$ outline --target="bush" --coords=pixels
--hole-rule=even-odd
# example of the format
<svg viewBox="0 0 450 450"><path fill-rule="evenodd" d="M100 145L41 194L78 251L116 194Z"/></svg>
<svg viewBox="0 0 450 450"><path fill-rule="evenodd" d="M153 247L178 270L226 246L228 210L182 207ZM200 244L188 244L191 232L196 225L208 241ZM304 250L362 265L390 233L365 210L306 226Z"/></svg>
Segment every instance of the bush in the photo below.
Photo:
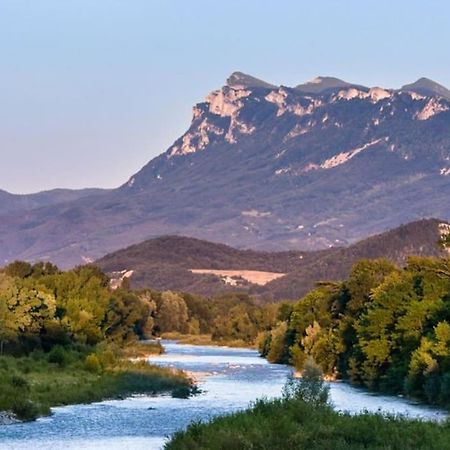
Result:
<svg viewBox="0 0 450 450"><path fill-rule="evenodd" d="M447 407L447 408L450 407L450 373L446 373L441 377L440 396L440 403Z"/></svg>
<svg viewBox="0 0 450 450"><path fill-rule="evenodd" d="M100 362L98 358L95 354L91 354L86 357L85 362L85 368L89 371L93 373L97 373L101 372L101 366Z"/></svg>
<svg viewBox="0 0 450 450"><path fill-rule="evenodd" d="M56 364L61 367L65 366L67 362L67 358L65 349L61 346L57 345L49 352L48 357L48 361L51 363Z"/></svg>
<svg viewBox="0 0 450 450"><path fill-rule="evenodd" d="M20 376L16 375L13 375L11 378L10 384L15 388L28 391L29 389L29 385L28 381L24 378Z"/></svg>
<svg viewBox="0 0 450 450"><path fill-rule="evenodd" d="M173 398L184 398L184 399L189 397L191 393L190 387L188 386L180 386L173 389L171 394Z"/></svg>
<svg viewBox="0 0 450 450"><path fill-rule="evenodd" d="M39 415L39 411L36 405L32 401L28 399L24 399L19 397L14 402L12 406L12 411L17 418L23 420L28 421L36 419Z"/></svg>
<svg viewBox="0 0 450 450"><path fill-rule="evenodd" d="M300 378L289 377L283 389L283 398L287 399L297 399L316 406L324 406L328 404L329 396L329 387L323 382L323 374L320 368L312 359L308 359L305 364Z"/></svg>

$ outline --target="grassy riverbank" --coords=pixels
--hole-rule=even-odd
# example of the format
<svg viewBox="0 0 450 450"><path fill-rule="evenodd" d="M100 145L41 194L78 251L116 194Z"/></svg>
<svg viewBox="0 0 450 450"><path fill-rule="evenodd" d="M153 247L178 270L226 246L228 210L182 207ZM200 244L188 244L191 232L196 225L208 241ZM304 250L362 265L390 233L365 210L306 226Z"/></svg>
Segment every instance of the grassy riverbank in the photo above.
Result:
<svg viewBox="0 0 450 450"><path fill-rule="evenodd" d="M273 400L258 400L251 409L215 419L208 423L193 423L186 430L176 433L165 446L165 450L230 450L234 449L249 450L263 449L354 450L401 450L418 449L429 450L450 448L450 422L441 425L436 423L372 414L350 415L334 411L329 402L329 387L324 383L322 370L310 358L306 363L300 379L290 378L283 389L282 398Z"/></svg>
<svg viewBox="0 0 450 450"><path fill-rule="evenodd" d="M116 356L112 349L104 348L88 354L77 351L58 349L46 354L38 351L24 357L0 356L0 411L10 411L20 420L32 420L40 416L48 415L52 406L94 402L111 398L120 398L134 394L155 394L165 392L178 396L191 392L191 382L183 372L149 365L146 361L133 362ZM125 353L132 351L130 346ZM148 348L151 353L157 350ZM144 349L139 349L140 355Z"/></svg>
<svg viewBox="0 0 450 450"><path fill-rule="evenodd" d="M134 359L144 359L150 356L155 355L159 355L164 353L164 348L159 341L138 341L129 344L121 348L121 354L123 358Z"/></svg>
<svg viewBox="0 0 450 450"><path fill-rule="evenodd" d="M181 344L201 345L214 346L224 346L236 348L255 348L255 346L241 339L213 339L212 334L202 334L198 335L192 334L185 334L177 332L166 332L161 335L162 339L174 340Z"/></svg>
<svg viewBox="0 0 450 450"><path fill-rule="evenodd" d="M210 450L245 449L305 449L312 450L319 449L348 450L357 449L382 450L431 449L441 450L450 447L450 424L445 425L383 416L374 414L365 414L353 416L336 412L327 406L314 406L302 400L296 399L284 399L272 401L258 401L252 409L224 417L219 417L206 424L192 424L186 431L178 432L165 447L166 450L206 449Z"/></svg>

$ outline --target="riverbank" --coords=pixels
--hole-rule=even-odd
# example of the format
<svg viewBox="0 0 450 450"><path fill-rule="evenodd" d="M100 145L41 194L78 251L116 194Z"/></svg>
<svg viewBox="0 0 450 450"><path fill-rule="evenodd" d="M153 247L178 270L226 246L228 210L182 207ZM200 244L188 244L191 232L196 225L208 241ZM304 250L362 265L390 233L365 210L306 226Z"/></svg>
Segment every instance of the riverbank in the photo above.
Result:
<svg viewBox="0 0 450 450"><path fill-rule="evenodd" d="M226 416L216 418L209 422L192 424L184 431L177 432L165 446L165 450L210 449L271 449L275 448L319 450L317 449L350 450L355 449L378 450L383 449L398 450L419 449L428 450L450 448L450 429L448 422L442 425L436 423L378 414L365 413L358 415L353 415L337 412L328 406L316 406L297 399L280 399L271 401L259 399L251 409Z"/></svg>
<svg viewBox="0 0 450 450"><path fill-rule="evenodd" d="M135 360L146 359L151 356L163 354L165 350L160 341L158 340L148 340L144 341L138 341L127 345L121 348L121 354L122 358L126 359Z"/></svg>
<svg viewBox="0 0 450 450"><path fill-rule="evenodd" d="M177 332L166 332L161 335L161 339L166 340L171 340L181 344L186 344L202 346L212 346L223 347L240 348L255 349L255 345L250 344L244 340L238 339L220 339L222 340L213 339L211 334L185 334Z"/></svg>
<svg viewBox="0 0 450 450"><path fill-rule="evenodd" d="M161 354L161 347L144 347L140 345L135 347L128 345L123 353L115 354L111 349L105 348L88 354L71 350L59 349L48 354L34 351L31 355L22 357L4 356L0 357L0 424L9 424L18 420L27 421L51 414L51 407L65 405L96 402L107 399L119 399L136 394L144 394L155 395L161 393L171 393L175 396L186 396L193 391L193 382L185 373L180 370L149 365L146 361L131 361L127 359L130 354Z"/></svg>

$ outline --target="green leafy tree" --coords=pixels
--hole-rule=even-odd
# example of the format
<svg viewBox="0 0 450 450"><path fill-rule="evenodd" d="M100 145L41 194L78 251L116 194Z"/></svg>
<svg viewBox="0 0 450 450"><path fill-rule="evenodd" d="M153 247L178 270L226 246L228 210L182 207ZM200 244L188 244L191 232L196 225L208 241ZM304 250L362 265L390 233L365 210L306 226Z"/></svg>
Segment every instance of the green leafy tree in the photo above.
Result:
<svg viewBox="0 0 450 450"><path fill-rule="evenodd" d="M157 313L155 322L161 332L169 332L173 331L182 332L186 332L188 328L188 311L185 300L179 295L170 291L162 292L161 299L161 304Z"/></svg>

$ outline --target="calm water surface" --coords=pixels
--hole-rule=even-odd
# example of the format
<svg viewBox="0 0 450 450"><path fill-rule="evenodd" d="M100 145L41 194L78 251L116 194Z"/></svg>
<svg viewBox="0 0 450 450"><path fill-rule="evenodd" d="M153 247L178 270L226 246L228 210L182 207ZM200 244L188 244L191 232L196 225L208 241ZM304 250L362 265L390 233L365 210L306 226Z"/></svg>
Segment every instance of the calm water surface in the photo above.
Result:
<svg viewBox="0 0 450 450"><path fill-rule="evenodd" d="M29 423L0 427L0 449L19 450L62 449L66 450L79 449L113 450L118 449L160 449L168 436L178 430L184 428L193 420L206 420L212 417L245 408L257 398L278 396L291 369L287 366L270 364L253 350L203 346L182 345L167 341L162 343L166 349L166 354L151 359L152 363L189 370L196 373L203 393L189 399L174 399L169 396L150 397L140 396L123 400L114 400L88 405L78 405L54 408L52 416ZM376 396L342 383L331 383L331 398L336 408L356 413L364 410L406 414L411 417L438 420L445 417L445 412L409 403L402 399L384 396Z"/></svg>

